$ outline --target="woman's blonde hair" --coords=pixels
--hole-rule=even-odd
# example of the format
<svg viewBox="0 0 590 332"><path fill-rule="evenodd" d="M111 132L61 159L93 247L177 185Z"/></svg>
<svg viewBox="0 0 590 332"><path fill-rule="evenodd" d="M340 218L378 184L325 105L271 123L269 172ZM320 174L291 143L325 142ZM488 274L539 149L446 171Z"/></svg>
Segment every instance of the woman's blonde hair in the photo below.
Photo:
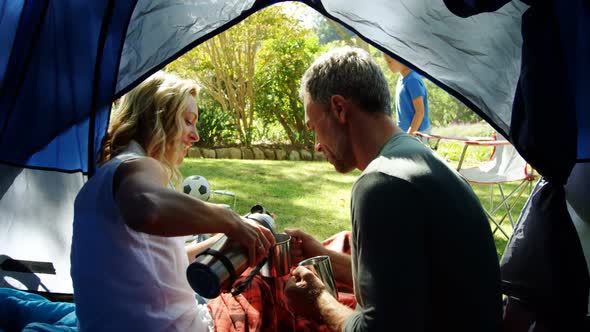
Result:
<svg viewBox="0 0 590 332"><path fill-rule="evenodd" d="M198 88L194 81L182 79L170 74L159 71L151 76L121 98L118 106L113 113L107 134L103 142L99 158L99 163L104 163L123 151L129 144L131 140L137 141L144 149L147 155L160 161L174 183L178 184L182 177L176 165L165 157L168 150L173 153L172 160L176 160L181 150L176 147L181 144L180 139L182 132L182 114L186 109L189 96L197 98Z"/></svg>

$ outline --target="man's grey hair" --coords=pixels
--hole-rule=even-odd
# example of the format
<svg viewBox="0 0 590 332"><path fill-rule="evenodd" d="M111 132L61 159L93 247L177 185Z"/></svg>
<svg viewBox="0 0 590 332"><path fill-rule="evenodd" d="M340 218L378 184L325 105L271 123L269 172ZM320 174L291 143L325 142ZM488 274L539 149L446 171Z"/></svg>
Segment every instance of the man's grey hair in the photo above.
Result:
<svg viewBox="0 0 590 332"><path fill-rule="evenodd" d="M338 95L349 98L365 111L370 112L380 112L391 116L391 98L387 82L381 69L368 53L362 49L347 46L331 50L318 57L306 71L301 80L300 91L300 97L303 101L303 97L307 92L312 100L323 105L329 105L331 96Z"/></svg>

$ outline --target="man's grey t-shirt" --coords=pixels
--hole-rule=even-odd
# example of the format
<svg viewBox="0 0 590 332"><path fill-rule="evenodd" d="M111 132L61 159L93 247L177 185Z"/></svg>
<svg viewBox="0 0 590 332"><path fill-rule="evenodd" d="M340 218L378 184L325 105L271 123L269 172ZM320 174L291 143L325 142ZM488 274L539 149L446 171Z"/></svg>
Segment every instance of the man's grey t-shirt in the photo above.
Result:
<svg viewBox="0 0 590 332"><path fill-rule="evenodd" d="M344 331L500 331L502 311L498 260L489 224L478 199L467 182L418 140L401 132L389 139L382 148L377 158L370 163L353 186L351 207L352 227L352 269L355 293L358 304L356 313L346 321Z"/></svg>

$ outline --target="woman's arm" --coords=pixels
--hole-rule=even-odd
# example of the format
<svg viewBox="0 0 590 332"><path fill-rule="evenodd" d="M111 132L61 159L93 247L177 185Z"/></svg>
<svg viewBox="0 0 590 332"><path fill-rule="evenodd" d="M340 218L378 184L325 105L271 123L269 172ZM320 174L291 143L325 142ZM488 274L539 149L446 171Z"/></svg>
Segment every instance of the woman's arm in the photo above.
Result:
<svg viewBox="0 0 590 332"><path fill-rule="evenodd" d="M126 224L131 228L137 231L162 236L177 236L207 233L223 233L239 242L249 250L250 263L255 264L266 253L274 242L274 237L270 231L252 221L242 218L234 212L220 205L204 202L193 197L176 191L168 187L168 175L158 161L152 158L141 158L123 162L117 169L113 182L113 194L117 205Z"/></svg>
<svg viewBox="0 0 590 332"><path fill-rule="evenodd" d="M195 260L196 256L205 251L206 249L211 247L216 241L220 239L223 235L222 233L219 233L201 242L188 244L186 247L187 255L188 255L189 263L191 263Z"/></svg>

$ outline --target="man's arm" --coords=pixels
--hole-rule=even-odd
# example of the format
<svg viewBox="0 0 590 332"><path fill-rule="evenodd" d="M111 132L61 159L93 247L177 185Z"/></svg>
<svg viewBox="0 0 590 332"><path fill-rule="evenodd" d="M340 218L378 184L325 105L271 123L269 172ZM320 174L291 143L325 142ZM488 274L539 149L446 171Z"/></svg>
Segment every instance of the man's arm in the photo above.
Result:
<svg viewBox="0 0 590 332"><path fill-rule="evenodd" d="M289 300L289 304L293 311L303 315L304 317L315 320L319 322L323 322L329 326L332 331L341 331L347 319L353 315L354 311L348 307L338 302L326 289L319 278L315 274L305 267L299 266L291 272L291 277L285 287L285 294Z"/></svg>
<svg viewBox="0 0 590 332"><path fill-rule="evenodd" d="M345 323L348 318L353 315L354 311L350 308L344 305L339 302L325 290L320 295L317 300L319 309L320 309L320 314L324 322L329 326L332 331L342 331Z"/></svg>
<svg viewBox="0 0 590 332"><path fill-rule="evenodd" d="M412 101L415 112L415 113L407 132L409 134L414 134L419 128L424 118L425 110L423 97L421 96L414 98Z"/></svg>
<svg viewBox="0 0 590 332"><path fill-rule="evenodd" d="M327 254L330 258L331 264L335 279L345 284L349 285L353 284L352 276L351 261L351 256L347 254L331 250L327 250Z"/></svg>
<svg viewBox="0 0 590 332"><path fill-rule="evenodd" d="M426 254L427 242L427 235L424 222L428 207L414 185L403 178L410 178L420 172L421 168L416 163L416 168L409 166L406 159L400 159L391 166L391 171L398 173L400 177L388 175L387 170L365 174L355 184L353 190L351 215L353 222L354 243L353 262L355 266L355 293L360 305L345 322L344 331L422 331L427 318L424 313L428 310L429 274Z"/></svg>
<svg viewBox="0 0 590 332"><path fill-rule="evenodd" d="M314 238L310 235L299 229L285 229L285 233L291 236L291 257L293 261L292 263L295 264L307 258L322 255L327 255L330 257L334 278L339 281L352 286L352 275L350 255L330 250L324 247L321 242Z"/></svg>

